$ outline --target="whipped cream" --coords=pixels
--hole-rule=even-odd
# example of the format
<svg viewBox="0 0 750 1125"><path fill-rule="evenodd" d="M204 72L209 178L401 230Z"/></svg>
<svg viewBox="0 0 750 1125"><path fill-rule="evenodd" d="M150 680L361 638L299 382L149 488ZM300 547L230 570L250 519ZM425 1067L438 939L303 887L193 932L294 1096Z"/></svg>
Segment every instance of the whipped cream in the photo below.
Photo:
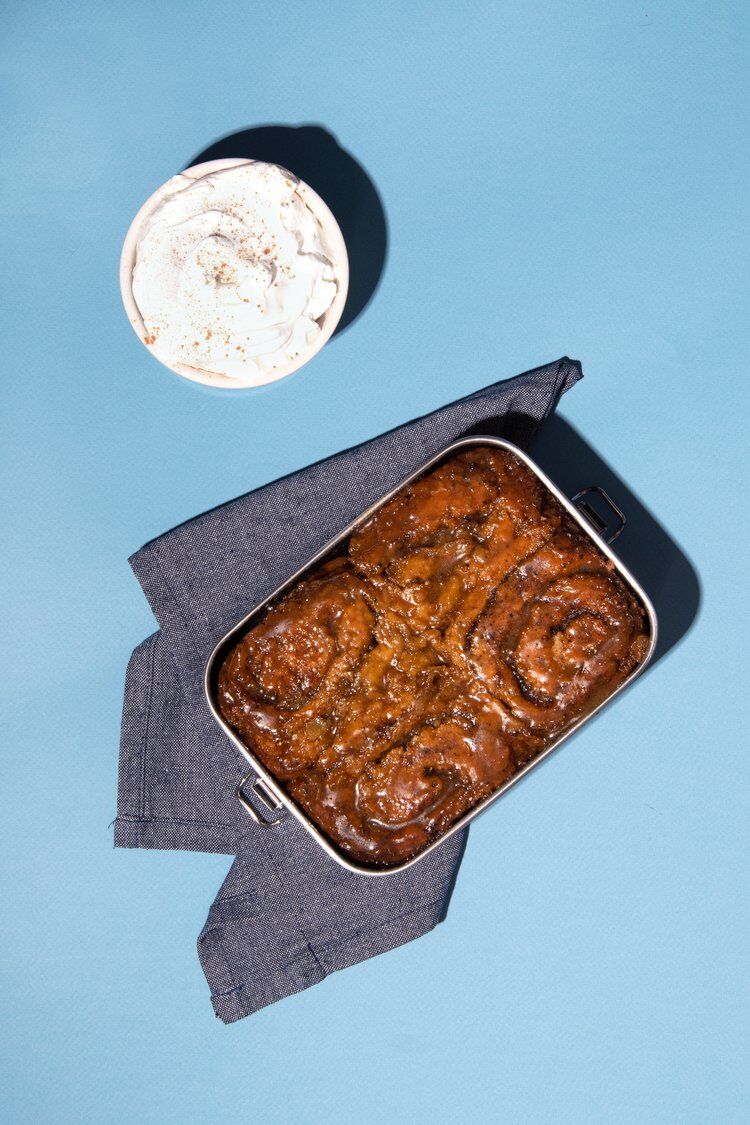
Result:
<svg viewBox="0 0 750 1125"><path fill-rule="evenodd" d="M145 220L138 242L131 289L146 329L145 341L158 357L169 364L176 362L247 383L267 381L266 373L287 364L309 349L322 329L319 322L334 300L337 290L333 259L317 218L297 190L299 181L289 172L273 164L251 161L194 179L180 174L171 179L159 204Z"/></svg>

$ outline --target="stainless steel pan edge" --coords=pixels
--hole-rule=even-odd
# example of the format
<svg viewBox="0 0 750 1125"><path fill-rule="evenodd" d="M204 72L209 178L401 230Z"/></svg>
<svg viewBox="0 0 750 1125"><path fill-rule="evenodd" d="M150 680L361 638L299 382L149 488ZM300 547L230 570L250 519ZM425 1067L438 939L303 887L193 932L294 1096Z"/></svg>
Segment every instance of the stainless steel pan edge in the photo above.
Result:
<svg viewBox="0 0 750 1125"><path fill-rule="evenodd" d="M454 441L442 449L363 512L243 618L217 643L206 665L204 685L208 706L217 723L246 759L272 796L299 821L320 846L337 862L353 872L372 877L380 877L402 871L416 863L486 810L544 760L585 723L589 721L642 673L650 661L656 645L658 624L655 611L650 599L636 579L614 553L609 545L575 506L556 486L526 453L508 441L490 436L477 435ZM239 738L222 717L215 702L213 689L215 666L220 654L255 618L352 534L354 530L404 487L410 484L446 456L477 445L489 445L512 452L527 466L556 498L581 529L612 562L619 574L640 601L649 619L650 645L644 660L610 696L566 730L547 748L510 778L497 790L464 814L438 838L410 860L384 868L374 868L359 864L349 858L330 841L292 798L284 792L263 764Z"/></svg>

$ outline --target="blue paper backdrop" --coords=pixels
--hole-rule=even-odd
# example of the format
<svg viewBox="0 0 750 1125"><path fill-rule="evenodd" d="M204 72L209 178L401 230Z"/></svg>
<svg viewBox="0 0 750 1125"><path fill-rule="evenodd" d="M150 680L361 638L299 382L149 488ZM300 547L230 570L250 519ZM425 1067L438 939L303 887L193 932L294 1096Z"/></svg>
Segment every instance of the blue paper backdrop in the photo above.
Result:
<svg viewBox="0 0 750 1125"><path fill-rule="evenodd" d="M740 3L507 3L179 2L114 4L7 0L2 13L2 464L3 468L2 831L3 1119L9 1122L362 1122L731 1122L747 1120L747 658L741 627L747 615L747 129L748 5ZM182 853L114 852L111 843L121 689L128 652L154 625L125 557L147 539L198 511L488 383L566 353L582 360L587 378L564 400L563 413L644 500L693 561L703 584L703 609L691 633L645 679L474 827L447 923L424 940L360 966L227 1030L213 1019L193 942L230 860ZM262 123L323 124L363 164L384 200L391 243L381 284L367 310L301 374L263 391L223 396L172 377L150 357L125 322L117 285L118 250L132 215L151 190L223 134Z"/></svg>

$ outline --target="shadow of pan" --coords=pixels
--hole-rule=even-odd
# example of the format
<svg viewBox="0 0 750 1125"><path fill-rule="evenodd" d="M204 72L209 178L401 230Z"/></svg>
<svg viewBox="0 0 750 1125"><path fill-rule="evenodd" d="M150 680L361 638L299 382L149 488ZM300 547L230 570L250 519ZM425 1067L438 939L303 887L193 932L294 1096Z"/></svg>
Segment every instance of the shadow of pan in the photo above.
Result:
<svg viewBox="0 0 750 1125"><path fill-rule="evenodd" d="M540 467L567 496L571 497L583 488L593 485L601 486L621 508L626 518L625 528L615 543L616 554L637 578L653 602L657 615L659 630L656 649L650 667L652 668L686 636L698 615L701 599L700 581L694 566L680 547L639 498L566 419L557 414L547 420L534 435L531 424L524 426L524 419L516 414L484 425L482 430L514 441L528 451Z"/></svg>

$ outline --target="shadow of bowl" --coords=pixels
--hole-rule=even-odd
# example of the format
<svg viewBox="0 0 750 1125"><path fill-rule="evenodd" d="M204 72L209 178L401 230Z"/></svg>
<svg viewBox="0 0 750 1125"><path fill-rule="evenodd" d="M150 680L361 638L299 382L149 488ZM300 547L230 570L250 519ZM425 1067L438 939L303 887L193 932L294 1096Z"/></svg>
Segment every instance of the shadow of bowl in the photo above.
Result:
<svg viewBox="0 0 750 1125"><path fill-rule="evenodd" d="M373 297L382 276L387 252L387 224L382 201L373 182L360 163L339 145L335 137L320 125L293 126L273 124L244 129L221 138L190 158L184 167L212 160L235 157L275 163L287 168L319 194L334 214L347 246L350 274L347 300L334 337L353 323Z"/></svg>

